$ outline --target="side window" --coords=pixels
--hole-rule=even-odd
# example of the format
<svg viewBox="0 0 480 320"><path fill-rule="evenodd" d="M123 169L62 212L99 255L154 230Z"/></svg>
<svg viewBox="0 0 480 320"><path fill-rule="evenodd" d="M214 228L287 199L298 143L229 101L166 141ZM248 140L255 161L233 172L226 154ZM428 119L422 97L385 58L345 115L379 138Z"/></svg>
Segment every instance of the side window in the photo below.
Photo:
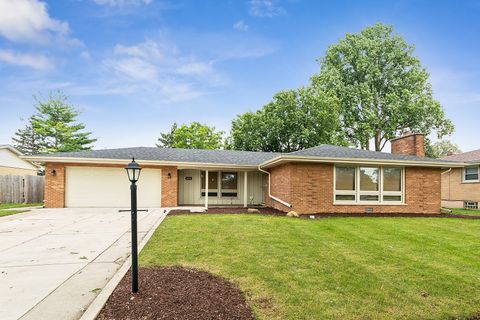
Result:
<svg viewBox="0 0 480 320"><path fill-rule="evenodd" d="M356 167L341 167L337 166L335 169L335 201L348 201L352 202L356 201Z"/></svg>
<svg viewBox="0 0 480 320"><path fill-rule="evenodd" d="M471 167L465 167L464 170L464 181L467 182L478 182L479 180L479 167L477 166L473 166Z"/></svg>

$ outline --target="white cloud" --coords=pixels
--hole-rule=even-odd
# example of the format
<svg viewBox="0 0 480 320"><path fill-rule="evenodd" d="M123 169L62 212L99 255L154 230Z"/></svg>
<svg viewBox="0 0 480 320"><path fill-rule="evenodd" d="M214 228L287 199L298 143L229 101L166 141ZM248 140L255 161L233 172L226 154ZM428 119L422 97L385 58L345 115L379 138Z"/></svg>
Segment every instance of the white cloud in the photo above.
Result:
<svg viewBox="0 0 480 320"><path fill-rule="evenodd" d="M114 47L114 53L118 55L123 55L135 57L145 59L150 59L159 60L163 59L165 54L174 54L174 52L166 52L169 51L175 51L175 49L170 48L161 42L156 42L148 40L147 41L131 46L126 46L118 44Z"/></svg>
<svg viewBox="0 0 480 320"><path fill-rule="evenodd" d="M157 70L155 66L151 63L145 60L138 58L127 58L114 61L107 63L118 73L123 75L132 80L143 80L150 81L154 82L157 78Z"/></svg>
<svg viewBox="0 0 480 320"><path fill-rule="evenodd" d="M91 60L92 58L90 52L86 50L84 50L80 52L80 57L85 60Z"/></svg>
<svg viewBox="0 0 480 320"><path fill-rule="evenodd" d="M176 101L190 99L202 95L204 90L212 86L223 85L225 80L213 69L214 61L201 60L191 55L184 54L175 46L165 40L155 41L148 40L129 46L118 44L114 47L112 56L104 60L104 65L108 72L118 81L110 86L108 91L114 90L115 86L122 87L126 85L133 91L144 91L159 94L164 101Z"/></svg>
<svg viewBox="0 0 480 320"><path fill-rule="evenodd" d="M129 5L146 5L150 4L153 0L93 0L96 4L101 5L105 5L111 7L121 7Z"/></svg>
<svg viewBox="0 0 480 320"><path fill-rule="evenodd" d="M0 35L11 41L20 42L45 42L53 36L64 37L69 33L69 27L67 22L62 21L51 18L47 10L47 4L38 0L0 0Z"/></svg>
<svg viewBox="0 0 480 320"><path fill-rule="evenodd" d="M114 49L114 53L118 58L113 60L113 64L117 66L116 69L133 78L142 79L158 79L157 75L161 76L184 75L190 76L194 75L203 77L207 77L213 75L213 62L199 60L193 56L181 54L177 48L164 40L156 42L148 39L147 41L130 46L126 46L117 44ZM118 68L119 63L122 68Z"/></svg>
<svg viewBox="0 0 480 320"><path fill-rule="evenodd" d="M246 31L250 28L249 27L244 21L241 20L234 23L233 28L240 31Z"/></svg>
<svg viewBox="0 0 480 320"><path fill-rule="evenodd" d="M38 70L47 70L53 68L53 64L51 60L44 55L20 53L9 50L0 50L0 61L13 65L28 67Z"/></svg>
<svg viewBox="0 0 480 320"><path fill-rule="evenodd" d="M249 5L250 3L250 14L254 16L261 17L271 17L284 14L286 13L285 9L277 5L277 1L273 0L250 0Z"/></svg>

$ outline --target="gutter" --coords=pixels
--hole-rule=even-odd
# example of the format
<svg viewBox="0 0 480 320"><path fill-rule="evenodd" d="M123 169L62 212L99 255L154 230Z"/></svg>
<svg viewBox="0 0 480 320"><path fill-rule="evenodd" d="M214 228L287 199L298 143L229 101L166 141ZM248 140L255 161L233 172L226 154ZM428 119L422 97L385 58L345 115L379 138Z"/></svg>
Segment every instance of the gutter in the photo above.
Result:
<svg viewBox="0 0 480 320"><path fill-rule="evenodd" d="M261 163L260 166L267 167L274 166L283 162L295 161L306 162L333 163L358 164L364 164L369 165L373 164L380 165L391 165L433 167L454 168L464 167L467 163L442 161L437 162L417 160L403 160L375 159L353 158L336 158L326 157L304 156L281 155L279 156Z"/></svg>
<svg viewBox="0 0 480 320"><path fill-rule="evenodd" d="M164 166L175 166L183 168L219 168L247 170L257 169L257 165L240 165L221 163L207 163L193 162L171 161L145 160L137 159L138 162L143 165ZM64 157L58 157L24 156L20 156L20 158L29 161L34 161L44 163L61 163L70 164L68 163L77 164L79 163L84 164L128 164L131 159L121 159L99 158L86 158Z"/></svg>
<svg viewBox="0 0 480 320"><path fill-rule="evenodd" d="M271 199L276 201L289 208L293 208L291 204L276 197L271 194L271 176L270 172L267 171L262 169L260 164L258 167L258 170L268 175L268 194Z"/></svg>

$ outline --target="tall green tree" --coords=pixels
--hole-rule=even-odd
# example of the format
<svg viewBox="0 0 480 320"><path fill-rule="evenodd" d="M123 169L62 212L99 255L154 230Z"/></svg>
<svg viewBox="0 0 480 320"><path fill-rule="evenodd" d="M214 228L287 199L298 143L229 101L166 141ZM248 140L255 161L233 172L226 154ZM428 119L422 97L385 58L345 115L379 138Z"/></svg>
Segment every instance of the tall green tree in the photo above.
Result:
<svg viewBox="0 0 480 320"><path fill-rule="evenodd" d="M40 153L47 153L90 150L96 139L91 138L91 132L84 132L85 125L76 121L79 113L69 102L66 95L59 91L49 95L48 99L43 100L35 96L36 106L35 104L36 113L28 119L25 128L17 130L17 131L12 139L15 147L27 154Z"/></svg>
<svg viewBox="0 0 480 320"><path fill-rule="evenodd" d="M12 139L14 147L21 152L28 155L37 154L41 152L41 138L34 130L30 122L25 126L25 128L17 130L17 131Z"/></svg>
<svg viewBox="0 0 480 320"><path fill-rule="evenodd" d="M405 131L420 132L428 135L433 132L440 138L453 132L454 127L451 121L447 119L440 103L433 98L431 85L428 80L429 75L414 53L414 46L409 44L388 25L378 24L366 28L359 33L346 35L346 37L328 48L325 57L319 60L321 68L319 74L312 77L312 83L315 88L331 93L339 99L342 126L351 144L366 149L370 149L370 141L373 140L375 151L381 151L385 146L386 142Z"/></svg>
<svg viewBox="0 0 480 320"><path fill-rule="evenodd" d="M189 125L184 124L179 127L175 122L172 126L171 130L167 133L161 133L158 139L157 147L179 148L196 149L219 149L223 147L223 139L224 131L216 131L214 127L202 124L198 122L194 122Z"/></svg>
<svg viewBox="0 0 480 320"><path fill-rule="evenodd" d="M461 153L462 152L457 144L452 143L450 140L441 140L432 144L430 143L426 143L426 148L425 152L427 157L438 158L440 158L445 157L449 155Z"/></svg>
<svg viewBox="0 0 480 320"><path fill-rule="evenodd" d="M257 151L290 152L316 146L324 143L345 145L346 143L340 128L337 100L320 91L315 91L308 87L295 90L281 91L274 96L272 101L256 112L248 112L238 116L232 121L231 138L231 149Z"/></svg>

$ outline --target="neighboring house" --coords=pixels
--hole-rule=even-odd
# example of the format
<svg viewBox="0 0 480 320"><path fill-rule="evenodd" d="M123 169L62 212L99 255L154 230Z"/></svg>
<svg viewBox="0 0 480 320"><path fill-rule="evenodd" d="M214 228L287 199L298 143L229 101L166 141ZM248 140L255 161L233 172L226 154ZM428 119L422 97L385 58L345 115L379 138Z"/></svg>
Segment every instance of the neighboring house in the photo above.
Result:
<svg viewBox="0 0 480 320"><path fill-rule="evenodd" d="M464 164L435 159L424 158L424 136L419 134L411 134L392 140L392 154L325 145L290 153L276 153L218 150L170 149L143 147L51 154L23 157L29 160L45 163L46 178L45 207L128 207L130 203L129 184L124 168L133 156L143 168L138 184L139 207L214 206L234 205L238 206L263 205L274 207L285 211L294 210L299 213L358 213L371 212L394 213L439 213L441 202L441 172L449 168L460 168Z"/></svg>
<svg viewBox="0 0 480 320"><path fill-rule="evenodd" d="M480 181L479 176L480 154L480 150L477 150L449 156L442 159L449 161L458 161L466 163L462 168L453 168L447 171L442 174L442 206L452 208L478 208L480 200Z"/></svg>
<svg viewBox="0 0 480 320"><path fill-rule="evenodd" d="M23 154L19 151L13 147L9 145L0 145L0 175L37 175L39 168L30 162L24 159L20 158Z"/></svg>

